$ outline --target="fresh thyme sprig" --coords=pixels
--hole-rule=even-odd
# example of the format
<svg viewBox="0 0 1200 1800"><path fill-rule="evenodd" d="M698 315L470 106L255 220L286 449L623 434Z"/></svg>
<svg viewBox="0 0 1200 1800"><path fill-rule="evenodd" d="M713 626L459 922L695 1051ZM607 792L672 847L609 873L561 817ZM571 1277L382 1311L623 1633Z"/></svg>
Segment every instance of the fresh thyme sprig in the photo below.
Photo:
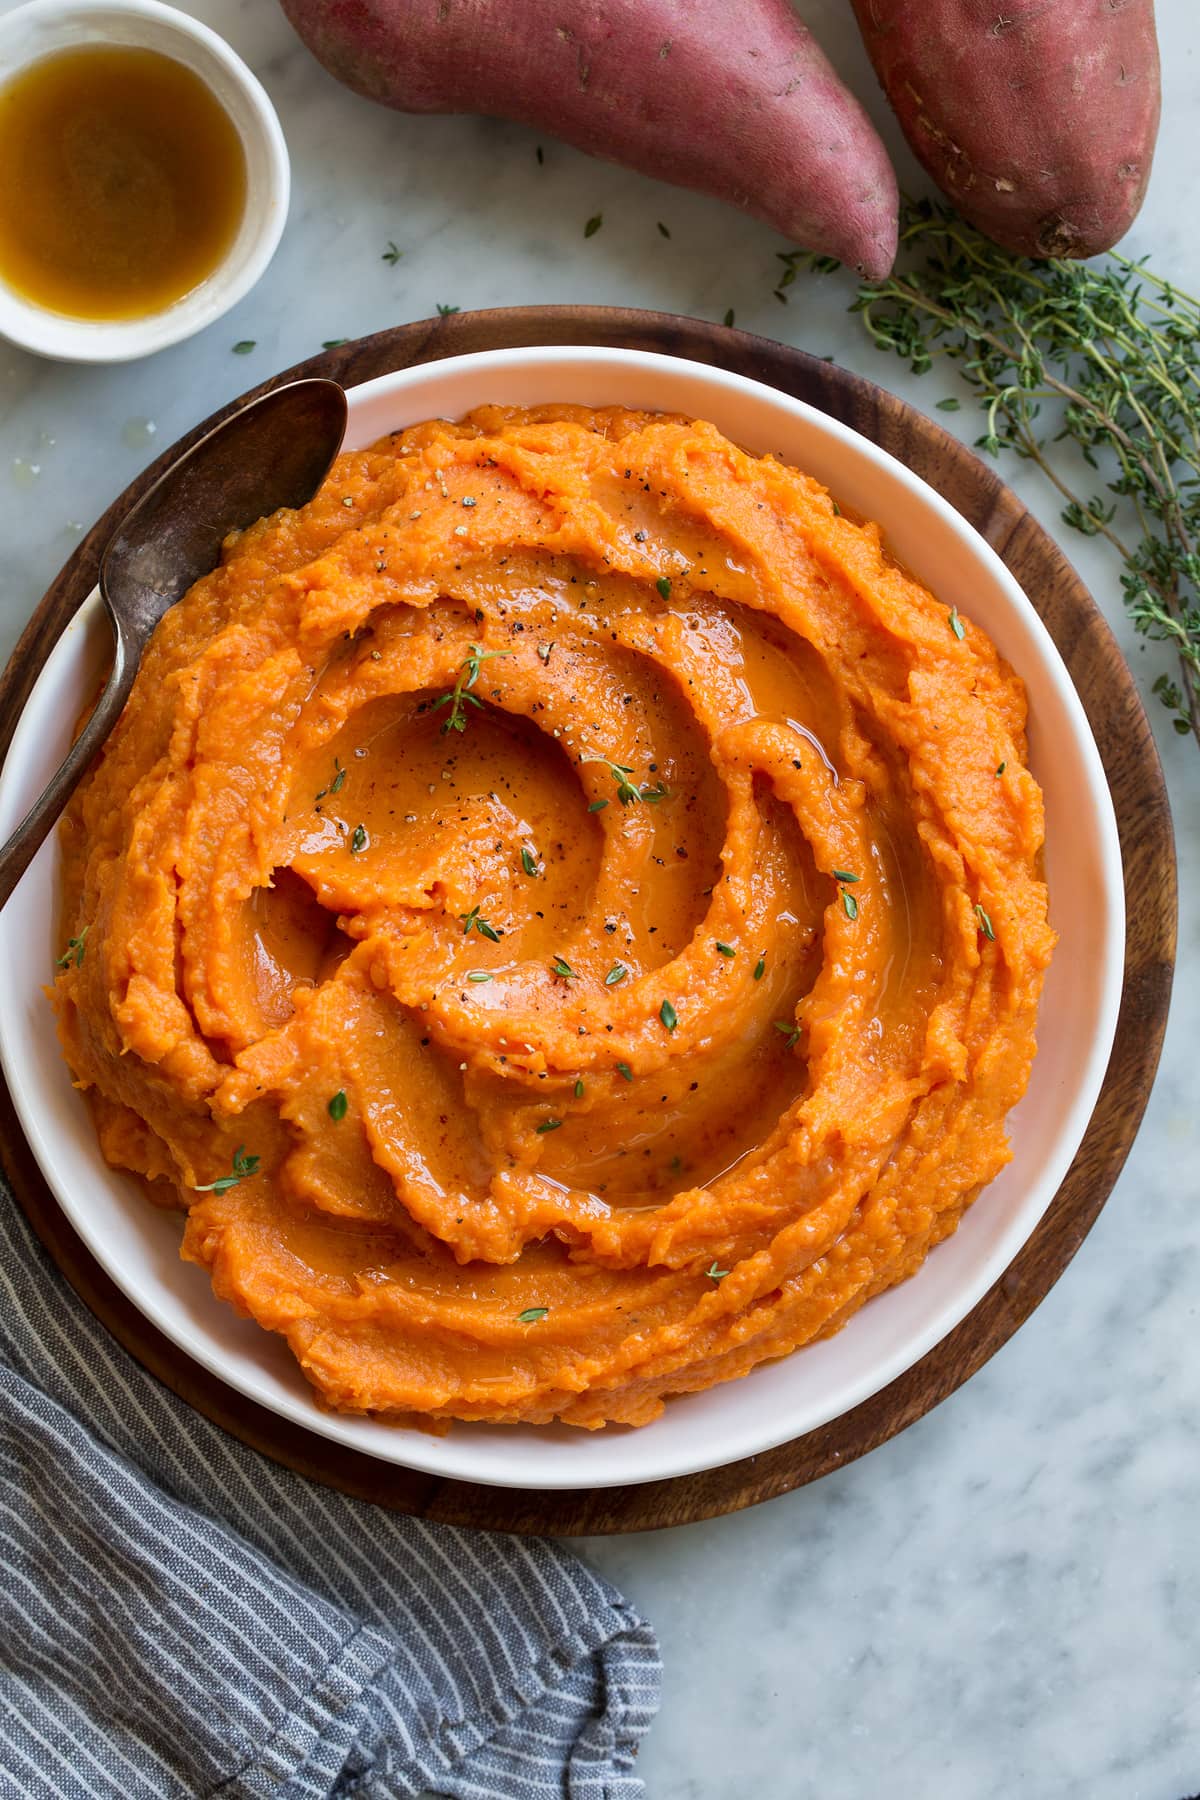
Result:
<svg viewBox="0 0 1200 1800"><path fill-rule="evenodd" d="M482 708L483 703L470 691L475 685L484 661L512 654L509 650L486 651L476 644L470 644L468 656L463 660L453 690L440 696L433 704L433 711L449 704L451 711L441 725L442 733L465 731L467 719L466 705Z"/></svg>
<svg viewBox="0 0 1200 1800"><path fill-rule="evenodd" d="M597 763L608 769L616 785L616 797L622 806L638 803L655 803L671 797L669 791L661 781L652 786L646 782L638 786L631 779L634 772L631 766L621 765L598 756L581 759L589 763ZM599 810L600 802L594 802L588 810Z"/></svg>
<svg viewBox="0 0 1200 1800"><path fill-rule="evenodd" d="M882 283L860 286L853 306L876 345L905 359L915 374L929 371L938 355L947 359L975 391L987 426L976 447L994 456L1004 448L1037 465L1063 497L1062 521L1082 535L1105 538L1122 561L1121 586L1136 630L1174 650L1179 676L1158 675L1152 689L1174 714L1175 730L1200 738L1200 303L1137 262L1113 254L1089 262L1017 260L977 233L941 202L905 202L900 271ZM791 251L782 258L789 270L807 262L822 273L838 266L829 259ZM1071 441L1084 468L1054 445Z"/></svg>
<svg viewBox="0 0 1200 1800"><path fill-rule="evenodd" d="M246 1154L244 1144L234 1151L232 1159L232 1172L209 1183L195 1186L194 1191L201 1192L211 1192L221 1195L258 1171L261 1159L258 1154Z"/></svg>
<svg viewBox="0 0 1200 1800"><path fill-rule="evenodd" d="M498 943L501 935L487 919L481 916L480 906L476 905L466 914L458 916L463 928L463 936L469 935L473 927L483 937Z"/></svg>
<svg viewBox="0 0 1200 1800"><path fill-rule="evenodd" d="M314 800L314 805L319 805L322 800L329 796L338 794L343 786L347 775L347 770L340 764L340 760L335 755L334 760L334 773L330 780L329 784L317 793Z"/></svg>
<svg viewBox="0 0 1200 1800"><path fill-rule="evenodd" d="M73 964L76 969L82 967L86 950L86 943L90 925L85 925L78 936L69 937L66 951L56 959L56 967L61 969L69 967Z"/></svg>

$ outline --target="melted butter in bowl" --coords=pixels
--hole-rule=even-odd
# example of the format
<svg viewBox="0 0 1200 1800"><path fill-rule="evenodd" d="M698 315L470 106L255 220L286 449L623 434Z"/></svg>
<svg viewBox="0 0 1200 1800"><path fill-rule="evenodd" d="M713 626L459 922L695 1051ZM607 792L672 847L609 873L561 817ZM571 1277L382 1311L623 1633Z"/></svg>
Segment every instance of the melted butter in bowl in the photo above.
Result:
<svg viewBox="0 0 1200 1800"><path fill-rule="evenodd" d="M0 90L0 279L35 305L80 319L138 318L171 305L213 273L233 244L246 205L247 160L236 127L214 93L191 69L158 51L100 44L49 55L16 74Z"/></svg>
<svg viewBox="0 0 1200 1800"><path fill-rule="evenodd" d="M0 285L0 335L37 354L77 362L120 362L178 343L219 317L250 290L274 254L286 219L291 180L286 147L271 101L253 74L214 30L157 0L33 0L0 17Z"/></svg>

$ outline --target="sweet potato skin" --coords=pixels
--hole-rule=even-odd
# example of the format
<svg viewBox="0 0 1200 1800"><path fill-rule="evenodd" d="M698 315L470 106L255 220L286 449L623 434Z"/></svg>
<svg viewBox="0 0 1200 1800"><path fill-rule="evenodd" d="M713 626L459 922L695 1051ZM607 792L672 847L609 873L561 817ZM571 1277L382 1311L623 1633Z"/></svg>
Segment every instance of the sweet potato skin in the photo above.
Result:
<svg viewBox="0 0 1200 1800"><path fill-rule="evenodd" d="M995 241L1022 256L1084 258L1110 248L1125 233L1139 209L1149 177L1160 113L1159 61L1152 0L851 0L868 50L909 143L931 176L969 220Z"/></svg>
<svg viewBox="0 0 1200 1800"><path fill-rule="evenodd" d="M784 0L591 0L387 0L282 0L284 11L303 40L330 72L361 94L407 112L483 113L536 126L593 155L716 196L762 219L796 243L831 254L874 278L888 273L896 249L898 194L889 158L867 115Z"/></svg>

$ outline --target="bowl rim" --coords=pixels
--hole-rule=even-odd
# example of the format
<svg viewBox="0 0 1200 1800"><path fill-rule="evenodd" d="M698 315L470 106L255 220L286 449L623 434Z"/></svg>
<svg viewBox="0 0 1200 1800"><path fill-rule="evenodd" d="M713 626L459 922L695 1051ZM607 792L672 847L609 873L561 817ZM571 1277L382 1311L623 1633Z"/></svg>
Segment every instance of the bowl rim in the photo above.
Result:
<svg viewBox="0 0 1200 1800"><path fill-rule="evenodd" d="M975 529L930 486L867 438L820 409L759 381L686 358L601 346L530 346L472 353L411 365L351 388L351 442L360 441L353 438L354 418L372 403L451 379L524 369L536 375L566 364L700 382L717 396L746 397L831 439L908 491L916 505L934 513L989 576L1035 640L1090 774L1090 795L1104 881L1106 955L1101 980L1101 1024L1089 1045L1076 1095L1033 1190L1041 1197L1036 1210L1025 1209L1021 1234L1006 1233L975 1275L905 1346L818 1416L789 1416L767 1430L733 1431L714 1448L642 1469L621 1447L646 1442L656 1427L582 1435L612 1451L604 1468L593 1455L577 1472L490 1467L487 1445L481 1458L470 1453L481 1437L509 1437L522 1427L462 1427L440 1440L400 1427L318 1411L305 1388L297 1401L268 1392L250 1376L240 1374L166 1309L156 1308L96 1241L86 1217L55 1173L53 1152L19 1062L14 1062L8 1011L0 1008L0 1057L19 1117L51 1191L92 1252L143 1315L225 1383L302 1427L403 1467L486 1486L572 1490L656 1482L730 1464L780 1445L847 1413L913 1365L961 1321L1018 1253L1052 1201L1086 1130L1107 1066L1123 985L1124 885L1116 822L1100 758L1079 697L1046 628L1014 577ZM12 792L22 739L31 737L38 691L62 669L69 628L47 660L18 723L0 781L0 816L17 811ZM450 416L432 404L409 408L403 417ZM733 1381L709 1392L738 1394L745 1384ZM386 1447L366 1439L385 1432ZM714 416L713 409L696 407L695 416ZM539 1435L565 1427L529 1428Z"/></svg>
<svg viewBox="0 0 1200 1800"><path fill-rule="evenodd" d="M27 28L55 30L74 22L107 21L149 28L144 47L171 55L164 38L188 43L238 93L245 115L237 119L203 68L193 68L238 130L249 158L253 148L262 167L257 182L248 167L246 199L241 226L220 262L203 280L162 310L130 318L98 320L57 313L25 298L0 277L0 337L42 358L84 364L112 364L138 359L186 340L224 315L256 285L275 254L286 223L290 199L290 161L281 123L266 89L230 44L206 23L159 0L30 0L0 16L0 59ZM5 85L40 61L70 46L63 44L37 48L6 66L0 84Z"/></svg>

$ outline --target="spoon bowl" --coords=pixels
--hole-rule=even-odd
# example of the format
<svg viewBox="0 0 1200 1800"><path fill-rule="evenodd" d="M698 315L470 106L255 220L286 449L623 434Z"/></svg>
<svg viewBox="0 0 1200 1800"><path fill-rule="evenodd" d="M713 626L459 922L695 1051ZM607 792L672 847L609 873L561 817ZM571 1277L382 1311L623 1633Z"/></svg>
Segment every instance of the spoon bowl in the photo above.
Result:
<svg viewBox="0 0 1200 1800"><path fill-rule="evenodd" d="M254 400L207 433L164 472L123 519L103 554L98 585L114 634L114 657L106 685L92 713L55 775L0 851L0 908L5 904L125 706L149 638L165 613L195 582L215 566L227 534L282 508L301 508L316 494L341 446L347 419L346 393L335 381L315 377L282 386Z"/></svg>

